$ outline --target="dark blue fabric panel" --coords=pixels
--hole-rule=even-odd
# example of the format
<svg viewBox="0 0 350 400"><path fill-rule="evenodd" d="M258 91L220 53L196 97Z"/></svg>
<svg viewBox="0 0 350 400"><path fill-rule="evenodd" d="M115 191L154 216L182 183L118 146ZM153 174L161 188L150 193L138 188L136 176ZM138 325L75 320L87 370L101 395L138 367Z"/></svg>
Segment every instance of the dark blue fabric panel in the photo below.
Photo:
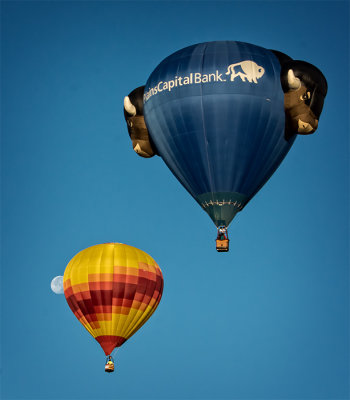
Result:
<svg viewBox="0 0 350 400"><path fill-rule="evenodd" d="M261 47L240 42L209 42L188 47L169 56L155 69L149 78L145 87L144 110L147 127L160 155L177 178L196 200L199 195L212 192L214 200L217 192L234 192L243 194L249 199L257 192L273 173L290 149L295 137L287 142L284 138L284 96L280 82L280 65L273 53Z"/></svg>

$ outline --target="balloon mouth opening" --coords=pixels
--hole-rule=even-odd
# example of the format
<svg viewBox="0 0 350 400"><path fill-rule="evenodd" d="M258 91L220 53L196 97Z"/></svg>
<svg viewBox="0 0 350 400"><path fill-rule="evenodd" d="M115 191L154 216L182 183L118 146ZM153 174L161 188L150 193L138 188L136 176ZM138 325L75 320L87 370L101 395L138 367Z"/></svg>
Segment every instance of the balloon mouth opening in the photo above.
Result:
<svg viewBox="0 0 350 400"><path fill-rule="evenodd" d="M106 356L112 355L111 354L116 347L120 347L127 339L124 338L124 337L108 335L103 335L95 338L102 348L105 353Z"/></svg>
<svg viewBox="0 0 350 400"><path fill-rule="evenodd" d="M197 202L200 204L203 209L209 216L217 227L224 226L227 228L237 213L242 210L248 201L248 196L242 194L237 192L221 192L213 193L209 192L200 195L196 197Z"/></svg>

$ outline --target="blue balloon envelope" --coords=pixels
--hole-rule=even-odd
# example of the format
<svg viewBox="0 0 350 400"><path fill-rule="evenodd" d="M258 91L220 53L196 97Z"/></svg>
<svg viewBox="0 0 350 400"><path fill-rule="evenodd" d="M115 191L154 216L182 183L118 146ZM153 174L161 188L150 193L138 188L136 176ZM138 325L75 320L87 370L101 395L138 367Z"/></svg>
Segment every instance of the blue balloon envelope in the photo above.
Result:
<svg viewBox="0 0 350 400"><path fill-rule="evenodd" d="M262 187L275 171L291 147L296 136L286 140L284 136L285 117L284 108L284 95L280 80L280 64L273 52L264 48L247 43L230 41L217 41L198 44L179 50L162 61L151 74L145 86L144 99L144 116L149 133L161 157L175 176L212 219L216 226L228 226L234 217Z"/></svg>

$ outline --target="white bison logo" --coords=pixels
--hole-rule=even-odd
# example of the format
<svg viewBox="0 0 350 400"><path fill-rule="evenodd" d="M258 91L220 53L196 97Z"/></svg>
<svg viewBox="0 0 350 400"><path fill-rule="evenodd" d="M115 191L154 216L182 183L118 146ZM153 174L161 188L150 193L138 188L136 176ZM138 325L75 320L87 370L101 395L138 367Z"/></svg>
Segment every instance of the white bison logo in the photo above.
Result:
<svg viewBox="0 0 350 400"><path fill-rule="evenodd" d="M229 65L227 70L226 75L231 75L230 81L234 81L235 77L239 76L244 83L246 78L250 83L253 82L257 84L257 80L263 76L265 72L264 68L258 65L254 62L250 60L247 60L237 63Z"/></svg>

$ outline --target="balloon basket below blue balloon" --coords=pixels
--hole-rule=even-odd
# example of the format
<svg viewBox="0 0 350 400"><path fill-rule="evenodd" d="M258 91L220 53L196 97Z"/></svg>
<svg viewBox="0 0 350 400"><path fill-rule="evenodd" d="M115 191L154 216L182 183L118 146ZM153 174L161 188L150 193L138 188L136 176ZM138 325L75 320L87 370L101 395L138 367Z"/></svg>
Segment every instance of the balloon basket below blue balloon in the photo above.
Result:
<svg viewBox="0 0 350 400"><path fill-rule="evenodd" d="M228 239L222 240L217 239L216 242L216 250L219 252L228 252L229 250L229 241Z"/></svg>
<svg viewBox="0 0 350 400"><path fill-rule="evenodd" d="M227 228L224 226L219 226L218 228L218 232L216 240L216 250L219 252L228 252L229 250L229 242Z"/></svg>

